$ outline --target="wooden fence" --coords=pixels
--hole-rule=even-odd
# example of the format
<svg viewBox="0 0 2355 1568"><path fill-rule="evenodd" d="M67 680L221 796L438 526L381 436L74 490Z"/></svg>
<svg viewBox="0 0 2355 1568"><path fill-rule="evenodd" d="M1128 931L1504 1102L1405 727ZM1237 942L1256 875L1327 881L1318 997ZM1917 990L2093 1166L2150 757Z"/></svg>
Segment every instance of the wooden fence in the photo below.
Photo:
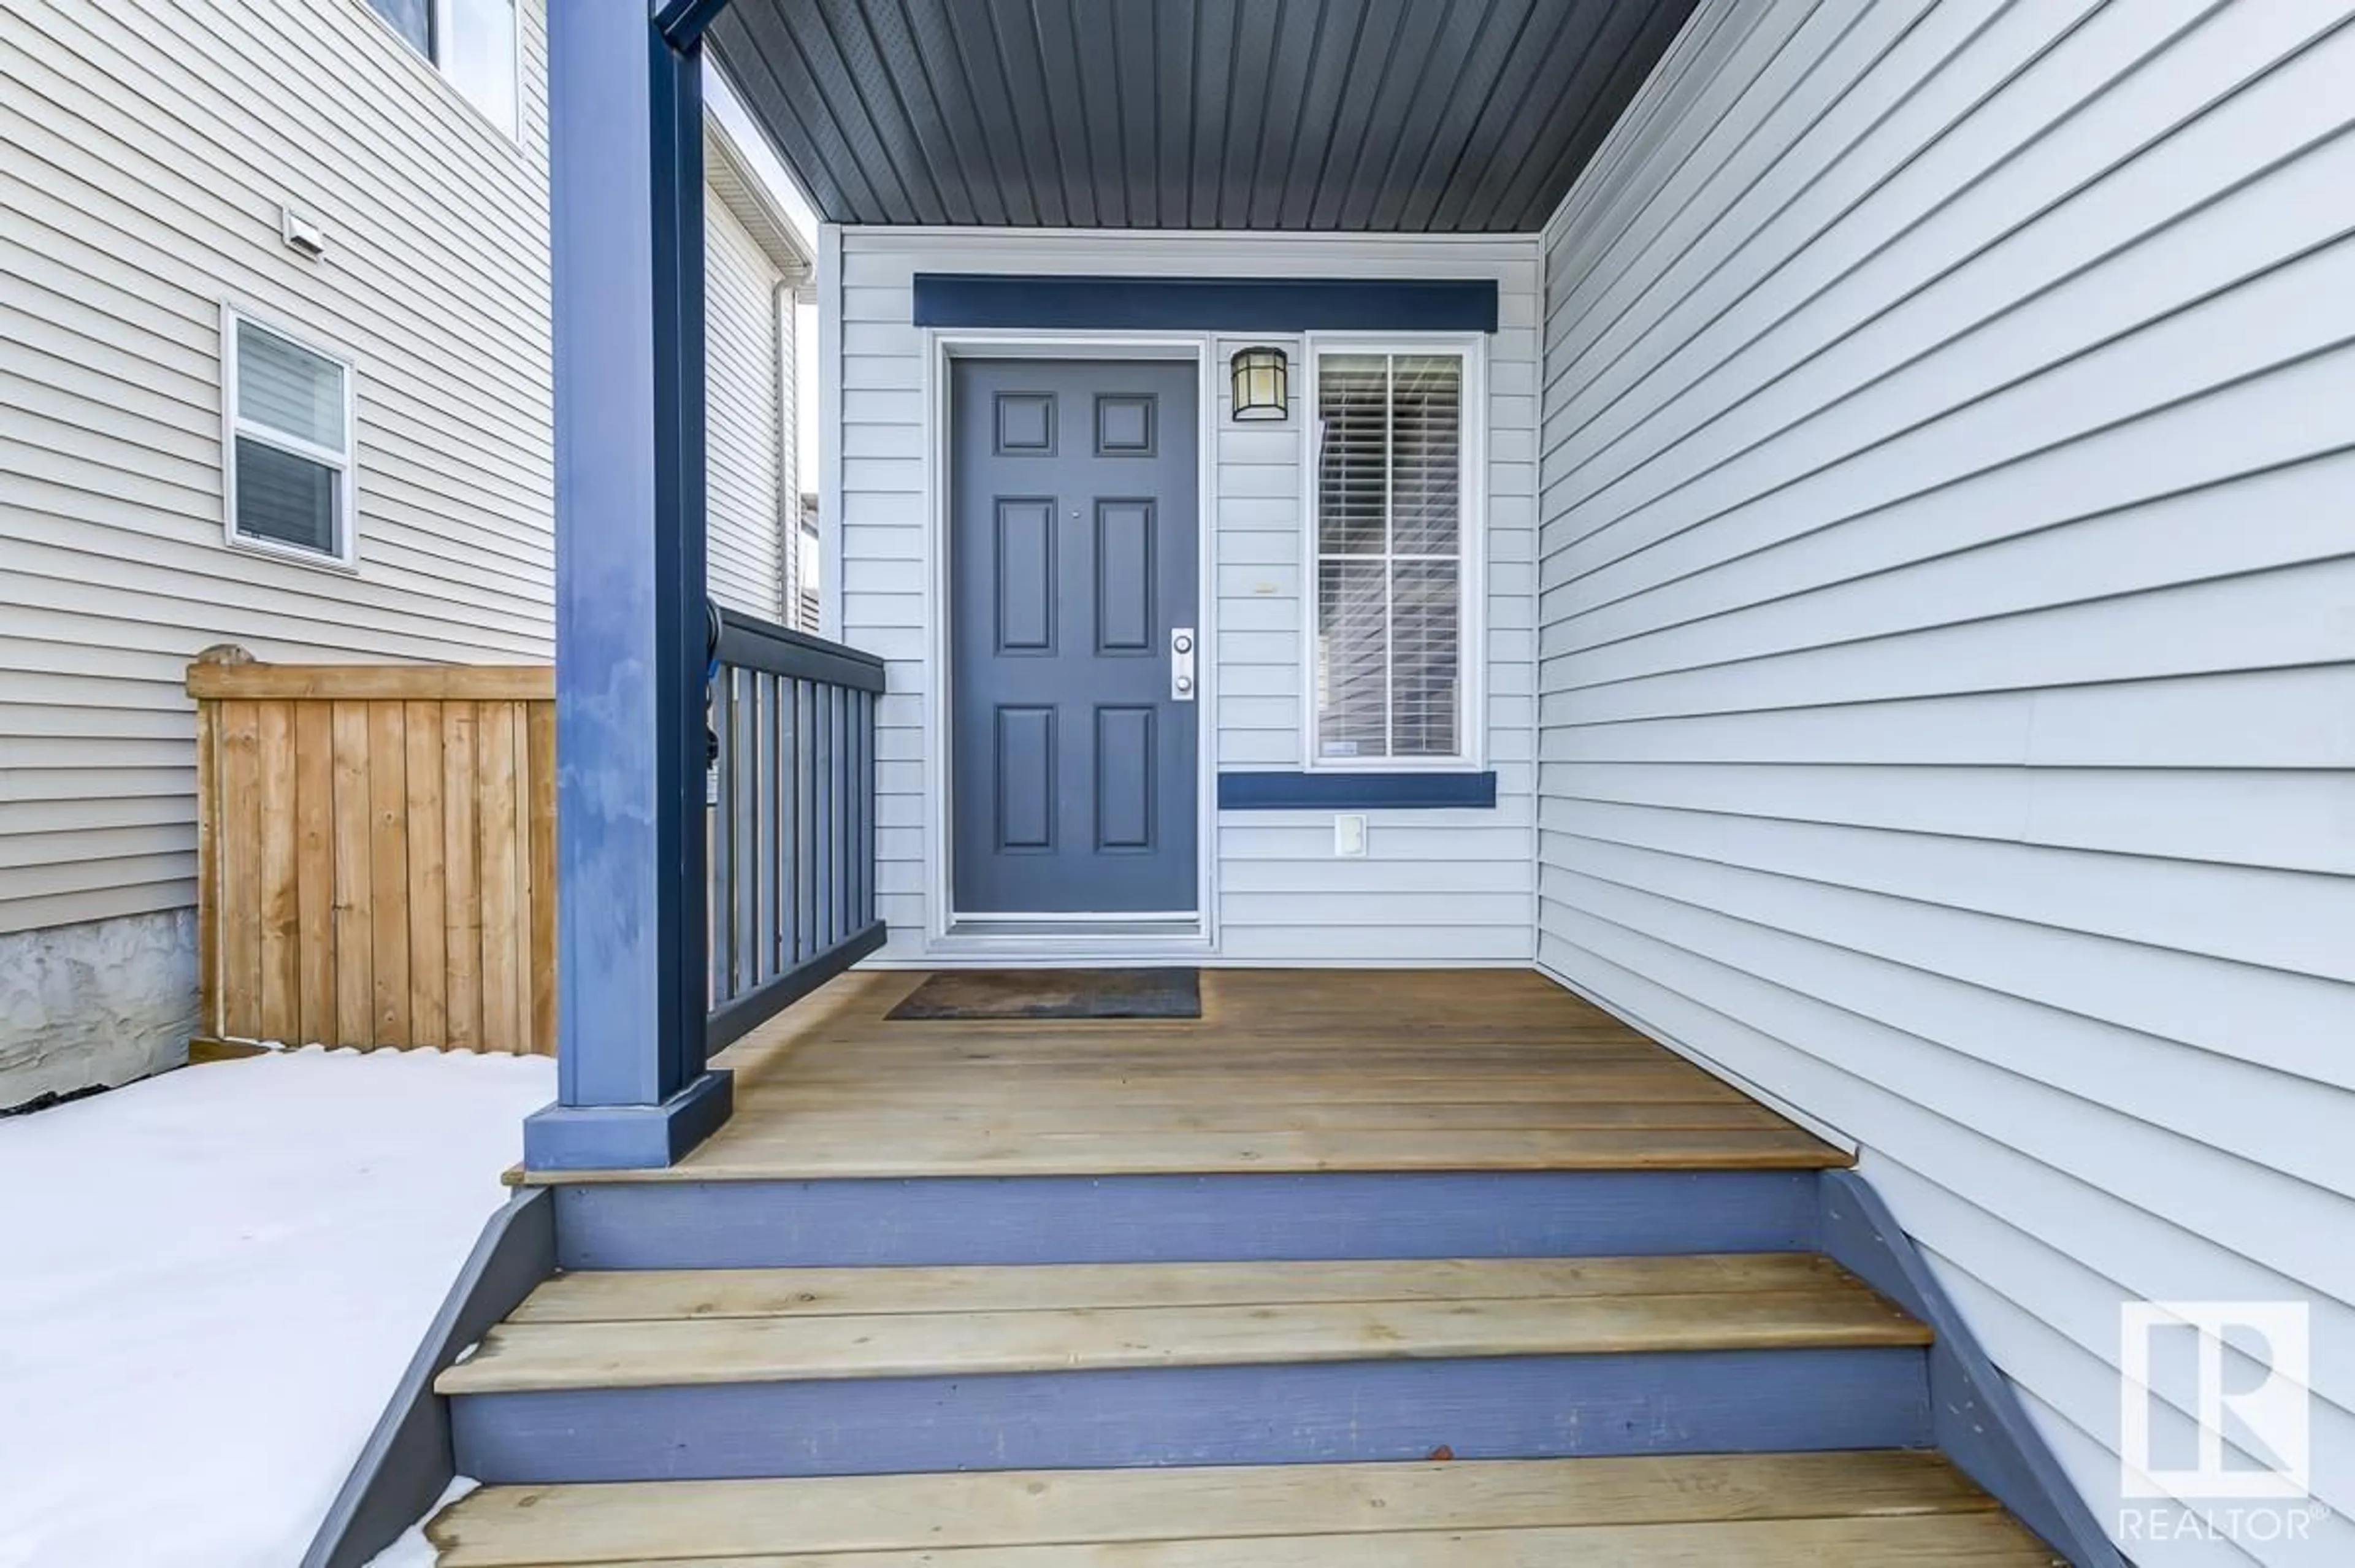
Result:
<svg viewBox="0 0 2355 1568"><path fill-rule="evenodd" d="M362 1047L421 1045L550 1054L555 1050L555 761L552 671L547 667L271 666L226 649L210 650L188 669L187 689L197 704L200 970L205 1027L215 1038Z"/></svg>

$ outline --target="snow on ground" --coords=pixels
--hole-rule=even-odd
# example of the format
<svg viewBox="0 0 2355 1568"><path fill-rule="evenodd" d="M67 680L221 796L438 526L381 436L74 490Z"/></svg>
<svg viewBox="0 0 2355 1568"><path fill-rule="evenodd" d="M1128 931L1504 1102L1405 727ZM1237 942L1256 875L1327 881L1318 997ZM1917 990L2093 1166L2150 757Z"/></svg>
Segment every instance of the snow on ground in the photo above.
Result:
<svg viewBox="0 0 2355 1568"><path fill-rule="evenodd" d="M32 1115L0 1119L0 1568L293 1568L487 1217L505 1198L497 1175L519 1155L521 1117L554 1098L552 1061L428 1051L332 1052L313 1049L186 1069Z"/></svg>

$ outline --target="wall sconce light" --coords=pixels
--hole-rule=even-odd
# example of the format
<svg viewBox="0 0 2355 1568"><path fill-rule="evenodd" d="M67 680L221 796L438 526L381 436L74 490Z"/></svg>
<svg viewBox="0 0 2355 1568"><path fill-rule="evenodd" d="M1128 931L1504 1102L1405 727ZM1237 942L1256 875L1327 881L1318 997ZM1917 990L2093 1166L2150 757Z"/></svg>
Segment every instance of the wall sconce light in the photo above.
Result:
<svg viewBox="0 0 2355 1568"><path fill-rule="evenodd" d="M1288 368L1285 351L1276 347L1252 347L1237 352L1231 361L1232 386L1232 416L1237 421L1283 420L1288 416Z"/></svg>

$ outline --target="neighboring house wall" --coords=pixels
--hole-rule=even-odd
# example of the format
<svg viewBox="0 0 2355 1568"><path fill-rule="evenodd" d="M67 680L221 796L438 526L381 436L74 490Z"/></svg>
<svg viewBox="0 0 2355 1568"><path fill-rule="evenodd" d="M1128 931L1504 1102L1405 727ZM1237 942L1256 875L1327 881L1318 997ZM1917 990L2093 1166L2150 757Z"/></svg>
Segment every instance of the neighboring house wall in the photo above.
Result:
<svg viewBox="0 0 2355 1568"><path fill-rule="evenodd" d="M194 751L183 667L206 645L230 640L278 660L542 659L549 654L551 572L545 64L540 5L524 5L522 137L507 138L357 0L241 6L175 0L0 6L0 1107L91 1082L119 1082L175 1060L193 1019ZM223 534L221 308L226 301L355 364L357 567L349 572L228 548ZM325 225L328 256L307 261L281 241L280 204L291 202Z"/></svg>
<svg viewBox="0 0 2355 1568"><path fill-rule="evenodd" d="M1549 229L1541 511L1542 964L1550 972L1848 1138L2105 1520L2119 1490L2118 1304L2131 1298L2296 1300L2314 1307L2318 1520L2311 1543L2128 1542L2147 1564L2355 1561L2355 723L2354 242L2346 238L2355 173L2355 36L2344 1L2003 5L1995 0L1846 0L1773 7L1710 0ZM2189 1422L2161 1420L2169 1454L2188 1463Z"/></svg>
<svg viewBox="0 0 2355 1568"><path fill-rule="evenodd" d="M194 714L182 688L186 664L208 644L236 642L267 661L538 662L551 655L553 570L544 8L521 5L521 136L508 138L358 0L301 0L254 7L162 0L75 4L0 8L0 1108L95 1083L119 1083L176 1061L196 1022ZM713 582L723 598L774 617L790 603L783 537L794 528L790 297L778 325L776 283L805 287L807 253L721 144L709 147ZM229 547L223 535L223 304L353 365L357 560L351 571ZM325 226L327 255L307 261L282 240L282 202Z"/></svg>
<svg viewBox="0 0 2355 1568"><path fill-rule="evenodd" d="M810 262L723 133L713 125L706 133L706 231L708 582L715 600L776 622L793 619L799 506L794 394L795 290L806 291Z"/></svg>
<svg viewBox="0 0 2355 1568"><path fill-rule="evenodd" d="M821 380L839 387L838 427L822 433L840 464L826 545L843 640L890 660L890 689L879 712L879 884L894 959L919 956L927 923L924 758L942 753L926 733L930 692L929 334L911 324L916 272L1401 278L1476 277L1499 280L1502 329L1488 339L1487 760L1499 775L1497 808L1372 812L1367 857L1337 860L1331 812L1222 811L1215 832L1218 956L1228 962L1528 963L1532 899L1532 587L1537 259L1530 241L1127 233L944 234L854 229L842 231L840 276L821 296ZM1297 767L1302 761L1303 536L1302 422L1308 370L1297 337L1220 336L1214 344L1214 483L1202 514L1215 539L1215 569L1204 581L1214 700L1200 731L1222 771ZM1292 418L1279 424L1237 424L1227 418L1226 356L1247 342L1284 344L1294 358Z"/></svg>

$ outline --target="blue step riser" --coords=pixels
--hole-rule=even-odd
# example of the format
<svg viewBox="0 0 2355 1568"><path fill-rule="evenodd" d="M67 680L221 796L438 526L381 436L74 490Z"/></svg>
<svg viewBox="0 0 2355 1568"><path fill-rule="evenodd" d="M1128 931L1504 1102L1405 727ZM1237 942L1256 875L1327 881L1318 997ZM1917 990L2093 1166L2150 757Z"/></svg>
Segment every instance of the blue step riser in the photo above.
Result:
<svg viewBox="0 0 2355 1568"><path fill-rule="evenodd" d="M569 1269L697 1268L1668 1254L1816 1249L1819 1184L1816 1171L1319 1174L569 1184L557 1189L559 1265Z"/></svg>
<svg viewBox="0 0 2355 1568"><path fill-rule="evenodd" d="M942 1470L1419 1460L1444 1445L1463 1459L1924 1446L1931 1432L1924 1352L1915 1349L1833 1349L1163 1369L479 1395L452 1402L458 1473L503 1484L868 1474Z"/></svg>

